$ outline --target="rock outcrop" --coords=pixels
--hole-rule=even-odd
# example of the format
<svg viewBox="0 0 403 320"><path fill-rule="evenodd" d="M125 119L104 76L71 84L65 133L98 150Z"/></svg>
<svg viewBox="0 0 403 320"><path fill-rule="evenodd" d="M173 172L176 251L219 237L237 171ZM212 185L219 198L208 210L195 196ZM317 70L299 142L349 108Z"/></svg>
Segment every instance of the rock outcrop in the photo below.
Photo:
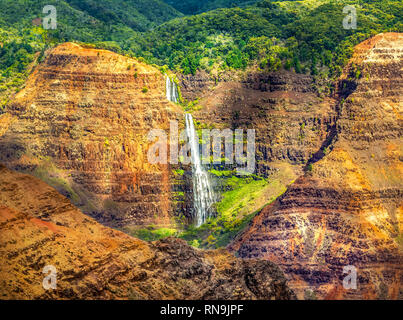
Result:
<svg viewBox="0 0 403 320"><path fill-rule="evenodd" d="M267 259L279 264L290 281L290 285L296 292L298 297L338 299L343 298L366 298L403 299L403 253L402 249L403 221L402 111L403 91L403 34L387 33L378 35L358 45L338 84L338 115L336 131L327 151L318 158L311 158L306 174L298 179L281 198L257 215L247 230L229 246L242 257ZM346 289L343 285L343 279L348 275L343 273L344 266L354 266L357 271L357 289Z"/></svg>
<svg viewBox="0 0 403 320"><path fill-rule="evenodd" d="M172 211L170 200L170 169L168 165L151 165L146 157L150 143L146 138L150 129L169 129L169 120L182 119L182 109L166 99L164 77L159 70L133 59L104 50L85 48L73 43L64 43L49 51L44 62L40 64L29 78L25 85L6 109L7 113L2 118L4 135L0 139L0 160L10 168L30 173L44 180L70 199L85 212L105 224L119 227L134 224L150 224L165 225L171 223Z"/></svg>
<svg viewBox="0 0 403 320"><path fill-rule="evenodd" d="M237 259L224 250L214 251L202 251L191 247L182 240L171 238L152 243L143 242L118 231L102 226L93 219L83 214L54 189L32 176L11 171L4 166L0 166L0 299L292 299L296 297L287 286L285 278L279 268L270 262ZM56 270L56 288L44 290L43 283L45 277L50 275L42 273L45 266L53 266Z"/></svg>

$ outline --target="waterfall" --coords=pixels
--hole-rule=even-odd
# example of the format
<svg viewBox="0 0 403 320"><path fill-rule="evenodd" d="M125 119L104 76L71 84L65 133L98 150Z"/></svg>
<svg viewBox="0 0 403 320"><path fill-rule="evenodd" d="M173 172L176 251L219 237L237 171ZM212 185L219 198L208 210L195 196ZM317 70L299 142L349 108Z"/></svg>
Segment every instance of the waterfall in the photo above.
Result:
<svg viewBox="0 0 403 320"><path fill-rule="evenodd" d="M178 92L176 84L167 74L166 76L166 96L168 100L172 102L177 103L179 99L178 98Z"/></svg>
<svg viewBox="0 0 403 320"><path fill-rule="evenodd" d="M186 133L188 137L190 146L192 169L194 212L194 219L196 226L200 226L210 217L213 212L212 207L214 200L213 191L209 181L207 173L202 166L199 151L199 145L198 141L199 139L194 127L193 119L191 114L185 114L186 126ZM166 74L166 96L168 100L177 103L179 99L178 96L178 91L176 83Z"/></svg>
<svg viewBox="0 0 403 320"><path fill-rule="evenodd" d="M192 115L187 113L185 114L186 126L186 131L189 141L191 153L192 170L193 190L195 217L196 226L199 226L205 222L212 214L212 206L214 202L213 191L209 181L207 173L202 166L199 151L199 147L198 136L195 130Z"/></svg>

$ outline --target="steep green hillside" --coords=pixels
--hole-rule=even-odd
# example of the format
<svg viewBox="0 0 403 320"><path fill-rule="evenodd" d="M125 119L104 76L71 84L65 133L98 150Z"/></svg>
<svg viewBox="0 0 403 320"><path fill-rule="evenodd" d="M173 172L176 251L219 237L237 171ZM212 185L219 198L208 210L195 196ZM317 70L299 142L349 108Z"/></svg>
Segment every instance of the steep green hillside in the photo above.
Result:
<svg viewBox="0 0 403 320"><path fill-rule="evenodd" d="M138 31L145 31L150 28L182 15L176 10L162 1L160 0L105 0L101 1L93 0L66 0L71 6L96 18L108 24L110 23L115 24L120 23L126 25L131 28Z"/></svg>
<svg viewBox="0 0 403 320"><path fill-rule="evenodd" d="M65 0L59 1L51 0L47 1L41 0L36 1L28 0L0 0L0 17L2 21L8 24L13 24L30 21L40 16L45 16L42 12L42 8L46 5L54 5L57 10L57 20L64 25L68 25L73 29L84 29L99 28L102 23L109 26L116 25L121 25L129 27L135 31L145 31L150 28L177 17L183 15L170 6L159 0L104 0L100 1L90 0Z"/></svg>
<svg viewBox="0 0 403 320"><path fill-rule="evenodd" d="M165 2L175 8L179 11L185 14L190 15L198 13L204 12L215 9L220 8L243 7L254 3L258 0L186 0L182 1L170 0L165 0Z"/></svg>
<svg viewBox="0 0 403 320"><path fill-rule="evenodd" d="M170 68L186 73L194 73L198 68L210 71L215 68L224 69L232 68L239 69L256 62L263 69L275 70L282 67L289 69L294 68L296 72L310 72L315 75L321 72L325 76L338 74L349 56L354 45L376 33L388 31L403 31L403 5L401 1L385 1L373 0L361 1L358 6L355 1L323 1L311 6L312 1L282 1L272 2L265 0L246 8L219 9L196 15L170 21L147 33L140 40L142 48L135 53L145 57L148 61L158 64L167 64ZM355 4L357 8L357 30L346 30L341 26L344 18L343 7L348 4Z"/></svg>
<svg viewBox="0 0 403 320"><path fill-rule="evenodd" d="M158 64L166 64L172 69L180 70L185 73L193 73L200 68L208 70L217 65L222 68L230 67L235 68L245 68L250 60L265 54L258 51L271 51L267 46L276 45L271 39L272 37L281 38L284 32L282 26L290 23L297 17L276 6L266 2L266 6L258 7L219 9L198 15L172 20L145 34L142 43L141 51L137 52L145 57L148 61Z"/></svg>

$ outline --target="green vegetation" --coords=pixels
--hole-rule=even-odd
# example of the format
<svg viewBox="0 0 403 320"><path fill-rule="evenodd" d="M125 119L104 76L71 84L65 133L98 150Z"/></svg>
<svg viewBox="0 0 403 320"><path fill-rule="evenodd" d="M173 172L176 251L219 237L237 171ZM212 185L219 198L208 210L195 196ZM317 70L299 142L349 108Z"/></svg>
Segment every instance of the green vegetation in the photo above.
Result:
<svg viewBox="0 0 403 320"><path fill-rule="evenodd" d="M30 67L35 60L41 60L46 46L45 42L46 34L41 28L35 27L30 28L30 29L18 30L11 28L7 30L2 29L0 24L0 112L8 102L10 97L13 92L22 87L29 73Z"/></svg>
<svg viewBox="0 0 403 320"><path fill-rule="evenodd" d="M146 241L153 241L162 239L170 236L174 236L178 233L176 229L166 228L159 228L155 226L151 225L146 228L135 230L131 232L132 236L133 236Z"/></svg>
<svg viewBox="0 0 403 320"><path fill-rule="evenodd" d="M184 197L185 193L182 191L177 191L179 192L174 192L174 195L177 195L179 197Z"/></svg>
<svg viewBox="0 0 403 320"><path fill-rule="evenodd" d="M158 64L167 64L169 68L186 73L194 73L199 69L204 69L209 72L215 69L243 69L251 64L257 64L261 69L275 70L281 67L288 69L292 68L297 72L309 72L314 75L329 76L337 76L352 53L353 46L374 34L385 31L402 31L402 18L403 6L400 1L361 0L359 5L354 1L323 1L312 7L303 3L311 4L311 1L298 1L299 6L292 1L271 1L266 0L245 8L237 8L219 9L193 16L172 20L146 33L140 44L142 49L137 53L143 56L149 61ZM343 7L348 4L357 4L358 24L357 30L346 30L342 27Z"/></svg>
<svg viewBox="0 0 403 320"><path fill-rule="evenodd" d="M281 9L251 7L243 9L238 8L226 9L219 9L198 15L179 19L175 19L145 34L142 43L142 49L139 53L149 61L158 64L166 64L170 68L186 73L194 73L199 69L210 71L214 68L229 69L244 69L250 60L255 58L260 52L263 56L263 51L272 52L274 61L278 54L285 54L276 47L275 49L267 48L272 42L271 38L281 33L281 25L292 22L292 15ZM253 46L263 40L263 44L257 49ZM248 45L250 38L254 40Z"/></svg>
<svg viewBox="0 0 403 320"><path fill-rule="evenodd" d="M192 246L206 248L217 248L226 246L232 239L249 224L252 219L259 211L254 212L241 218L225 218L221 216L211 219L200 227L196 228L192 226L188 227L187 230L180 234L179 237L188 241Z"/></svg>
<svg viewBox="0 0 403 320"><path fill-rule="evenodd" d="M285 190L285 186L275 179L271 182L265 179L256 176L240 177L235 176L232 171L224 171L220 175L217 170L216 174L223 179L225 179L228 191L222 192L222 199L217 205L218 216L209 219L206 223L199 227L191 225L182 230L171 228L159 228L153 225L137 230L129 230L128 232L134 236L147 241L152 241L171 236L179 237L189 242L190 245L199 248L216 248L225 246L240 232L247 226L255 215L265 206L272 201ZM268 199L264 194L271 187L274 191L270 195ZM184 192L177 192L173 195L184 197Z"/></svg>
<svg viewBox="0 0 403 320"><path fill-rule="evenodd" d="M169 4L175 8L179 11L186 14L194 14L204 12L215 9L220 8L226 8L242 6L243 7L254 3L258 0L186 0L182 1L172 0L165 0L165 2Z"/></svg>
<svg viewBox="0 0 403 320"><path fill-rule="evenodd" d="M220 170L210 169L209 172L214 175L218 177L228 177L234 175L234 171L232 170Z"/></svg>
<svg viewBox="0 0 403 320"><path fill-rule="evenodd" d="M202 106L199 103L199 101L200 100L196 99L192 101L185 101L187 102L183 103L183 107L186 112L192 113L192 112L200 110ZM196 122L196 126L197 128L197 124Z"/></svg>
<svg viewBox="0 0 403 320"><path fill-rule="evenodd" d="M67 181L58 173L56 169L52 165L52 168L46 167L38 167L31 173L35 176L56 189L60 193L68 198L74 203L80 203L80 197L72 187L71 187L69 182Z"/></svg>
<svg viewBox="0 0 403 320"><path fill-rule="evenodd" d="M262 178L252 177L242 178L235 176L231 176L227 181L227 185L231 190L223 193L222 196L223 198L217 207L217 211L225 218L227 219L231 216L238 216L238 212L248 204L258 197L263 188L268 185L268 181Z"/></svg>
<svg viewBox="0 0 403 320"><path fill-rule="evenodd" d="M210 169L208 172L216 177L222 186L223 190L220 195L221 199L216 205L217 216L209 219L207 222L199 227L191 226L187 226L178 236L186 240L191 244L197 247L204 248L216 248L225 246L248 225L255 215L285 192L288 186L293 183L297 176L292 165L285 164L275 164L279 170L267 179L253 175L247 176L236 176L234 171L228 170L220 170Z"/></svg>
<svg viewBox="0 0 403 320"><path fill-rule="evenodd" d="M181 233L178 236L188 241L191 245L203 248L216 248L225 246L241 231L245 228L256 214L265 206L276 198L280 194L285 191L285 187L277 180L270 181L256 176L238 177L231 171L226 171L210 170L210 172L220 178L224 179L227 191L225 191L221 194L222 198L217 204L217 216L209 219L206 223L199 227L189 226Z"/></svg>
<svg viewBox="0 0 403 320"><path fill-rule="evenodd" d="M183 176L185 172L183 169L176 169L172 171L174 172L174 174L181 176Z"/></svg>
<svg viewBox="0 0 403 320"><path fill-rule="evenodd" d="M399 247L403 248L403 233L401 233L396 237L396 241L399 246Z"/></svg>
<svg viewBox="0 0 403 320"><path fill-rule="evenodd" d="M173 8L160 0L133 0L129 1L121 0L65 0L70 6L91 16L106 24L118 25L116 24L127 26L136 31L145 31L173 18L183 15Z"/></svg>

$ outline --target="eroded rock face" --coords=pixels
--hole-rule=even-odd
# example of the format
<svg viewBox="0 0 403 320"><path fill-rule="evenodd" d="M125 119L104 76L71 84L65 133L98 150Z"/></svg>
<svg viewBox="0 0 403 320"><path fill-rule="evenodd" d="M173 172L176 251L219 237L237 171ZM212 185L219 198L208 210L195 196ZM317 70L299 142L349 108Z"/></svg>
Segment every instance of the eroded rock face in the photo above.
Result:
<svg viewBox="0 0 403 320"><path fill-rule="evenodd" d="M199 111L193 113L194 117L216 128L225 129L255 129L256 141L256 173L267 176L280 168L279 163L285 163L293 165L296 173L298 173L303 164L313 156L333 133L337 114L335 107L336 101L319 93L311 76L284 71L267 73L259 72L250 72L240 76L224 77L216 84L201 74L182 78L182 94L186 99L200 98L199 102L202 107Z"/></svg>
<svg viewBox="0 0 403 320"><path fill-rule="evenodd" d="M225 250L213 251L201 251L188 246L185 241L171 238L152 243L147 243L101 225L91 218L83 214L69 202L69 200L41 181L31 176L14 172L0 165L0 299L291 299L295 298L279 268L270 262L237 259ZM45 290L42 285L44 279L43 268L48 265L55 266L57 273L56 289Z"/></svg>
<svg viewBox="0 0 403 320"><path fill-rule="evenodd" d="M187 100L192 101L197 99L201 97L206 92L214 87L216 82L209 74L204 71L198 71L195 75L187 74L189 75L178 74L180 88L183 96Z"/></svg>
<svg viewBox="0 0 403 320"><path fill-rule="evenodd" d="M151 165L146 157L150 143L146 137L150 129L169 129L169 120L182 119L182 112L180 108L166 99L164 77L157 69L129 58L104 50L87 49L72 43L64 43L52 50L29 78L24 88L7 108L8 123L4 135L0 139L0 160L11 168L33 173L67 196L85 212L107 225L120 226L148 223L169 224L171 219L169 166Z"/></svg>
<svg viewBox="0 0 403 320"><path fill-rule="evenodd" d="M280 265L290 281L290 285L296 292L299 298L312 295L311 289L318 298L372 298L397 299L403 297L403 254L402 249L403 211L402 156L403 34L388 33L378 35L360 44L341 78L338 86L339 102L338 108L337 133L329 147L330 152L317 162L312 163L312 171L299 178L280 199L256 216L251 226L230 245L231 249L238 252L241 257L268 259ZM357 268L357 290L343 288L343 268L350 265Z"/></svg>

